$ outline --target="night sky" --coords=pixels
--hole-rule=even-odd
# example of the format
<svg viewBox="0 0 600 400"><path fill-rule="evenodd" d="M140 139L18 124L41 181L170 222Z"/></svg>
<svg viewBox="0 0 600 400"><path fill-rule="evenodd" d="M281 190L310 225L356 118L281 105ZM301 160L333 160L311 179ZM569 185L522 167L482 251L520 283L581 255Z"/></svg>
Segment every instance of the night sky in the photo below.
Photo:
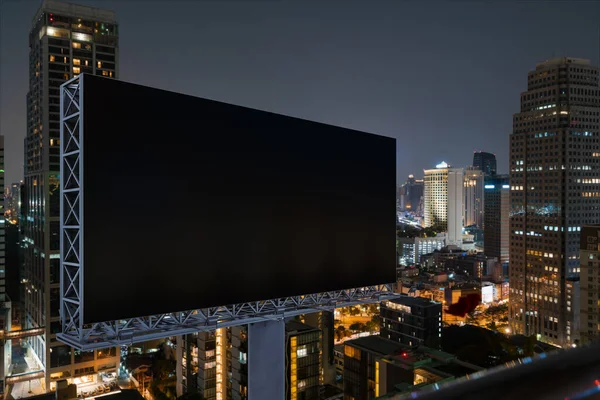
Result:
<svg viewBox="0 0 600 400"><path fill-rule="evenodd" d="M513 113L519 110L519 94L526 89L526 74L540 61L562 55L589 59L598 64L600 1L461 2L455 1L258 1L204 0L171 2L153 1L81 1L77 3L115 10L120 26L120 78L127 81L398 138L398 182L404 181L409 172L421 177L423 168L429 168L443 160L457 166L470 165L474 149L497 154L499 172L508 172L508 143ZM28 34L32 19L40 3L32 0L0 0L0 129L6 140L6 183L22 179L23 141L26 131L26 94L28 87Z"/></svg>

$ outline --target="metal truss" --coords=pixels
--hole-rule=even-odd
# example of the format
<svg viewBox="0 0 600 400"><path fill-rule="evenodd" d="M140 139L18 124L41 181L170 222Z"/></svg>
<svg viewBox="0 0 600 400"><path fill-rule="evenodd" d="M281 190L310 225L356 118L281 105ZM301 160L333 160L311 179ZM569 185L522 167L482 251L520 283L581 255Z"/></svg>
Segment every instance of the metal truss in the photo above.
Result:
<svg viewBox="0 0 600 400"><path fill-rule="evenodd" d="M77 331L66 331L57 335L60 340L78 349L89 350L113 346L128 345L137 342L213 330L220 328L242 325L276 319L282 319L308 313L324 311L332 311L336 308L360 304L372 303L400 296L393 292L392 283L353 289L340 290L302 296L297 296L217 307L180 312L169 313L145 317L139 317L123 320L90 324Z"/></svg>
<svg viewBox="0 0 600 400"><path fill-rule="evenodd" d="M61 149L60 186L61 255L60 262L60 312L62 332L57 335L59 340L81 350L89 350L121 345L221 328L290 317L364 303L371 303L399 296L393 292L392 284L387 284L261 301L251 302L219 307L208 308L90 324L83 324L84 285L83 242L83 142L83 79L76 77L61 85L60 109L61 113L60 138Z"/></svg>
<svg viewBox="0 0 600 400"><path fill-rule="evenodd" d="M60 129L60 228L60 314L62 330L65 335L83 337L84 328L83 323L83 197L83 164L82 160L83 126L83 80L78 76L61 85L60 96L60 114L61 118Z"/></svg>

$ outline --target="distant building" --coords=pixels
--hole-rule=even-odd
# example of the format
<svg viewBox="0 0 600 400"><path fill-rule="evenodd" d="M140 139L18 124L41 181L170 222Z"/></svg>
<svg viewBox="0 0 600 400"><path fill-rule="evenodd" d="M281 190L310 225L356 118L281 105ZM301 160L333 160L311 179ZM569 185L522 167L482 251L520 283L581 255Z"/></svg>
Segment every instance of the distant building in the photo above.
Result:
<svg viewBox="0 0 600 400"><path fill-rule="evenodd" d="M508 175L497 175L497 176L486 178L485 184L484 197L485 210L484 215L484 253L490 257L496 257L502 266L508 266L509 258L509 242L510 234L509 220L510 198L509 200L510 190L509 179Z"/></svg>
<svg viewBox="0 0 600 400"><path fill-rule="evenodd" d="M321 354L321 330L295 320L287 321L285 328L287 352L286 374L287 390L286 400L320 400Z"/></svg>
<svg viewBox="0 0 600 400"><path fill-rule="evenodd" d="M423 196L423 189L424 187L423 180L416 180L412 174L408 176L406 183L401 186L400 191L400 211L412 211L416 213L418 210L420 202Z"/></svg>
<svg viewBox="0 0 600 400"><path fill-rule="evenodd" d="M464 171L462 168L451 168L447 163L442 162L433 169L425 170L424 185L424 223L425 227L437 226L447 231L447 244L458 245L462 244L463 217Z"/></svg>
<svg viewBox="0 0 600 400"><path fill-rule="evenodd" d="M380 336L387 339L409 346L423 345L434 348L439 348L441 335L442 323L442 304L425 298L405 296L382 302L380 306L381 325L380 330Z"/></svg>
<svg viewBox="0 0 600 400"><path fill-rule="evenodd" d="M600 340L600 225L589 226L582 226L580 238L580 266L581 270L580 277L580 338L582 343L589 343L593 341Z"/></svg>
<svg viewBox="0 0 600 400"><path fill-rule="evenodd" d="M484 173L478 169L471 167L464 170L464 173L464 225L467 226L474 226L478 228L482 228L484 224Z"/></svg>
<svg viewBox="0 0 600 400"><path fill-rule="evenodd" d="M21 198L20 194L21 184L19 183L14 183L5 188L5 209L4 214L6 219L14 223L18 223L18 217L20 212Z"/></svg>
<svg viewBox="0 0 600 400"><path fill-rule="evenodd" d="M475 152L473 158L473 167L477 168L483 172L487 176L492 176L496 175L496 171L497 167L496 158L495 154L484 152Z"/></svg>
<svg viewBox="0 0 600 400"><path fill-rule="evenodd" d="M370 336L344 342L344 399L367 400L387 395L406 393L435 384L440 384L482 370L481 368L458 360L455 356L436 350L425 347L418 347L412 348L378 336Z"/></svg>
<svg viewBox="0 0 600 400"><path fill-rule="evenodd" d="M419 237L413 238L398 238L399 261L400 265L408 266L415 265L420 263L420 256L431 253L436 250L439 250L445 246L445 236L433 237L423 238Z"/></svg>

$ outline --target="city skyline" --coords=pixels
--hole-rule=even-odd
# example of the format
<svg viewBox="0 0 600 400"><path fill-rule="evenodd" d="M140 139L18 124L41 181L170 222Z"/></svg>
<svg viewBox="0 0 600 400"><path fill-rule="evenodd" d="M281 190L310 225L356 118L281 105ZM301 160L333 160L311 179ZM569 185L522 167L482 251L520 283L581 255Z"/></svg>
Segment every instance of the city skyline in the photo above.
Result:
<svg viewBox="0 0 600 400"><path fill-rule="evenodd" d="M403 182L408 174L420 175L420 171L445 159L457 166L469 166L473 151L482 150L497 154L499 172L508 172L508 135L511 130L511 117L524 83L525 72L538 62L562 55L591 59L593 64L598 64L597 3L578 3L578 8L555 2L541 9L532 4L489 4L484 7L471 3L439 3L432 9L412 3L388 3L366 7L360 2L351 2L340 8L333 4L321 4L318 8L296 2L177 2L166 7L164 2L145 2L144 20L139 21L139 2L82 1L77 4L114 9L123 28L121 33L123 54L120 79L165 89L398 138L397 182ZM26 130L25 101L28 78L27 40L32 16L39 5L38 1L2 3L1 15L0 128L7 141L7 182L22 180L22 147ZM547 31L547 25L577 18L578 22L565 31ZM510 29L504 21L513 19Z"/></svg>

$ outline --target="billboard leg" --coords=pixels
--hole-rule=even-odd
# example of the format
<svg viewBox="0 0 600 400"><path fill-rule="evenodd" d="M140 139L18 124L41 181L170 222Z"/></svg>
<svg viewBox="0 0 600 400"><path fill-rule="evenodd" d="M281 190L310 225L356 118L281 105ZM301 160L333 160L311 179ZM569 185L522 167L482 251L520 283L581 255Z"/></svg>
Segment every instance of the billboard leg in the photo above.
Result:
<svg viewBox="0 0 600 400"><path fill-rule="evenodd" d="M286 346L285 345L285 322L282 320L271 320L263 322L248 324L248 395L249 400L265 400L263 399L281 400L285 399L285 374L286 370L285 361Z"/></svg>

